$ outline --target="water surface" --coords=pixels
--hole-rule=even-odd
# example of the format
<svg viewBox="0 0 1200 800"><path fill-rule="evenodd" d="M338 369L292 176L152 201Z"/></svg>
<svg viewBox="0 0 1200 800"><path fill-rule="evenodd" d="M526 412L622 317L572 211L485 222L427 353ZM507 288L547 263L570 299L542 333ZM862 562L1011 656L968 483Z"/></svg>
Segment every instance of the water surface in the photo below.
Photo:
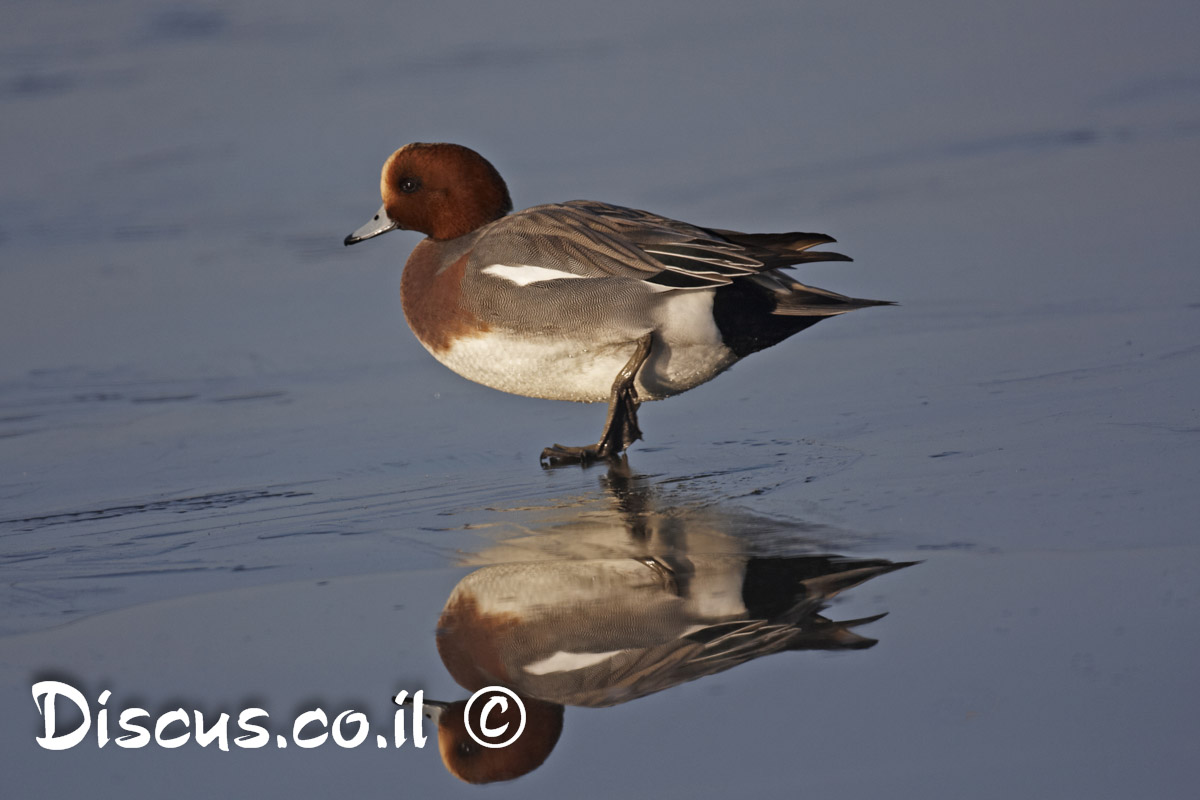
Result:
<svg viewBox="0 0 1200 800"><path fill-rule="evenodd" d="M1195 784L1197 615L1200 334L1200 115L1194 3L1021 4L981 9L929 2L898 10L887 4L468 4L425 9L384 4L21 4L0 42L0 707L6 797L105 791L133 796L306 795L718 796L727 794L958 797L1185 796ZM395 147L412 140L453 140L481 150L506 177L518 207L581 197L624 204L719 228L826 231L855 262L807 267L801 279L839 292L900 302L825 322L682 397L645 406L626 470L538 468L541 447L595 439L603 409L506 396L451 375L414 342L398 309L399 268L417 236L401 233L346 251L340 241L378 207L377 168ZM594 613L561 635L633 616L628 597L686 610L682 631L722 669L660 669L661 680L556 688L563 728L543 763L520 778L476 791L449 774L435 747L279 748L99 748L94 737L63 753L41 749L32 683L55 677L118 709L269 710L273 726L313 708L361 710L382 731L402 689L453 702L469 694L438 653L438 625L457 587L548 585L525 615L573 618L556 605L582 573L617 588L577 604ZM658 621L620 651L660 654L681 632ZM915 562L841 588L820 576ZM532 675L569 663L539 650ZM775 653L744 627L777 633Z"/></svg>

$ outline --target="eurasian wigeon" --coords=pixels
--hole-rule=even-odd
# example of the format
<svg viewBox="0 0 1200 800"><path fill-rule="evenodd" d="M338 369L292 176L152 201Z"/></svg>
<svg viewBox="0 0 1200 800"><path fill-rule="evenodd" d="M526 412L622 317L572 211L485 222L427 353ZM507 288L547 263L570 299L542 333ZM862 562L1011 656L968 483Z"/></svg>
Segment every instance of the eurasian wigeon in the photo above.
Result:
<svg viewBox="0 0 1200 800"><path fill-rule="evenodd" d="M526 726L518 738L504 748L481 747L465 728L466 702L425 701L426 714L438 724L438 748L449 771L466 781L480 783L517 778L543 764L563 733L564 706L599 708L618 705L782 651L867 649L877 642L852 630L885 615L838 621L821 615L830 599L842 591L910 564L877 559L850 559L833 556L757 557L679 555L637 559L567 560L493 565L469 574L454 588L438 623L437 646L444 665L458 684L472 693L492 685L512 689L526 710ZM514 707L489 722L518 729L521 722ZM471 730L481 730L476 718Z"/></svg>
<svg viewBox="0 0 1200 800"><path fill-rule="evenodd" d="M837 253L809 250L836 240L817 233L754 234L695 226L639 210L584 200L537 206L513 214L507 186L495 168L479 154L461 145L414 143L397 150L385 161L381 178L382 207L372 219L345 239L347 246L399 228L426 234L410 255L402 275L401 301L408 323L423 346L450 369L471 380L510 393L548 399L609 403L607 423L595 446L545 448L541 458L551 464L589 462L616 456L641 437L636 416L641 401L668 398L711 380L745 356L771 346L829 316L889 302L853 298L801 284L781 270L808 261L851 260Z"/></svg>
<svg viewBox="0 0 1200 800"><path fill-rule="evenodd" d="M710 501L678 503L674 493L664 495L662 485L628 470L623 460L603 479L604 492L590 500L572 494L569 508L552 503L505 534L501 525L485 534L490 546L460 556L457 564L481 567L461 578L446 601L437 626L436 643L442 662L456 683L470 692L500 685L518 697L526 709L525 727L512 706L491 715L492 745L516 736L506 747L483 747L466 728L465 713L471 713L472 731L482 731L481 703L424 701L425 714L437 723L438 746L447 769L460 778L475 783L516 778L543 764L563 733L565 705L595 708L619 705L785 651L854 651L873 647L877 642L856 630L884 615L835 620L824 611L838 594L914 563L814 554L829 549L845 533L809 524L759 516L748 510ZM806 688L799 680L781 701L802 703Z"/></svg>

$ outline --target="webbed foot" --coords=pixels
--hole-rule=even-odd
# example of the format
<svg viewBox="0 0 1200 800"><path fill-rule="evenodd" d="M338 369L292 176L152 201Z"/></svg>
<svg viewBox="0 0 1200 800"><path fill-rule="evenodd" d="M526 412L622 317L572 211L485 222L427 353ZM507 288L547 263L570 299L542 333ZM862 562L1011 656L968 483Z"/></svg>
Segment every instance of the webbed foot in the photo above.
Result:
<svg viewBox="0 0 1200 800"><path fill-rule="evenodd" d="M606 424L599 441L595 445L579 446L565 446L556 444L543 450L540 457L540 462L549 467L577 464L586 466L601 460L612 461L637 440L643 437L637 422L637 411L641 403L634 386L636 375L649 356L652 342L652 334L647 333L640 341L634 353L618 375L612 387Z"/></svg>

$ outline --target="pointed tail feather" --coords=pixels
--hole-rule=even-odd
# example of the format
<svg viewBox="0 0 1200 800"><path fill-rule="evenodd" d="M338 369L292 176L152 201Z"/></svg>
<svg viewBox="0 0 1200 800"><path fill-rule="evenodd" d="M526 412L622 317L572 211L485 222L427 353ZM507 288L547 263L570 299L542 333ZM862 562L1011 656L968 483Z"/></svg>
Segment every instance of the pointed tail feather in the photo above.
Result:
<svg viewBox="0 0 1200 800"><path fill-rule="evenodd" d="M891 562L856 567L838 572L807 579L801 582L809 593L826 599L831 598L842 591L884 574L920 563L915 562ZM864 624L878 618L874 617L858 621L837 623L846 626L857 624Z"/></svg>
<svg viewBox="0 0 1200 800"><path fill-rule="evenodd" d="M876 306L895 305L894 301L884 301L851 297L789 280L784 288L773 287L776 299L776 304L772 314L787 316L832 316L867 307Z"/></svg>

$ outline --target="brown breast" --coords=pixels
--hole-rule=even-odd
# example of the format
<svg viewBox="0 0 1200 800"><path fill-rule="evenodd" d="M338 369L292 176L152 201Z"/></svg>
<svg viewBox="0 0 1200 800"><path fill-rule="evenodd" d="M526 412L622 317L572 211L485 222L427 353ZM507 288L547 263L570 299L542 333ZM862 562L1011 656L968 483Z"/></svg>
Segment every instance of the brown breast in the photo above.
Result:
<svg viewBox="0 0 1200 800"><path fill-rule="evenodd" d="M517 615L505 613L489 613L481 611L474 597L468 594L462 595L456 592L448 602L439 621L436 641L438 651L444 665L458 684L471 691L475 691L495 682L509 684L510 677L501 652L502 644L520 628L521 620Z"/></svg>
<svg viewBox="0 0 1200 800"><path fill-rule="evenodd" d="M489 330L489 326L464 308L462 302L462 286L469 254L464 254L443 269L442 244L426 238L412 252L403 271L401 285L402 307L409 325L419 340L436 353L445 352L456 339L480 334Z"/></svg>

